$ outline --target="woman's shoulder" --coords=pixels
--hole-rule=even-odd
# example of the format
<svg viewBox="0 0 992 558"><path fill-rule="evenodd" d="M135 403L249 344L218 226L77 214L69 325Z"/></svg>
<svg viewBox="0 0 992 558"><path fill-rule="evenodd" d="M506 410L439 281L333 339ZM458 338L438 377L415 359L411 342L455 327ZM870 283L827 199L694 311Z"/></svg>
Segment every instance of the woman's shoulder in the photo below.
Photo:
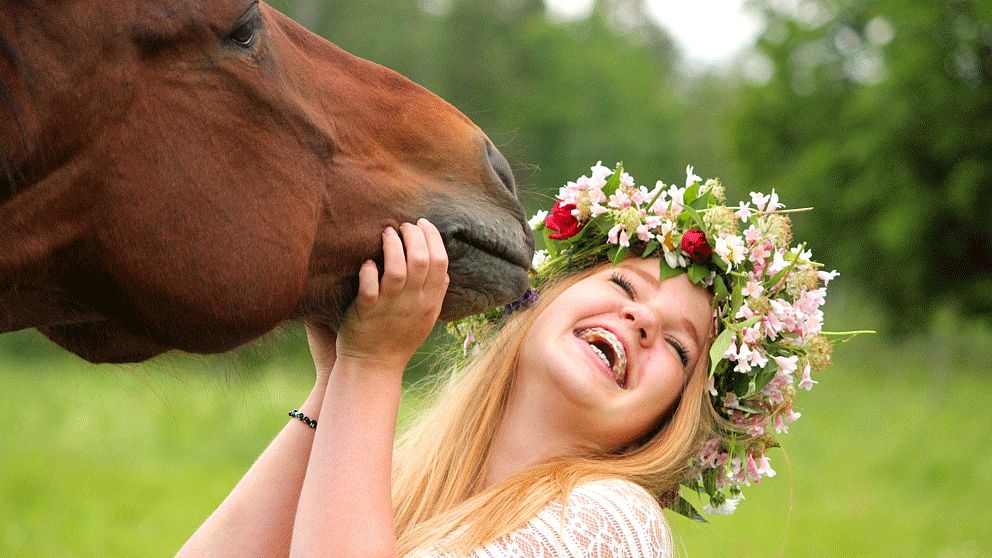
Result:
<svg viewBox="0 0 992 558"><path fill-rule="evenodd" d="M563 531L571 533L571 540L586 540L602 546L599 550L609 550L602 553L580 554L594 556L671 556L673 547L671 533L658 502L645 488L633 482L615 478L587 482L576 486L569 494L564 507L550 506L544 510L545 520L551 520L551 514L557 514Z"/></svg>
<svg viewBox="0 0 992 558"><path fill-rule="evenodd" d="M667 525L660 505L651 493L639 484L624 479L610 478L582 483L575 487L568 497L565 511L568 515L568 508L574 505L580 507L582 511L588 512L593 511L597 514L615 520L633 521L643 525L657 526L667 531Z"/></svg>

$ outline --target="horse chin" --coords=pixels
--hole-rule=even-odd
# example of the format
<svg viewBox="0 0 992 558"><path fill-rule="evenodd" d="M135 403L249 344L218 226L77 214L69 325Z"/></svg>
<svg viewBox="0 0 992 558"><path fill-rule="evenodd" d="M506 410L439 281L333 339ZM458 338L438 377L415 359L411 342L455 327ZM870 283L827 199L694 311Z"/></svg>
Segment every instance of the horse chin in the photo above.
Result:
<svg viewBox="0 0 992 558"><path fill-rule="evenodd" d="M444 321L454 320L469 315L479 313L494 307L501 306L518 298L526 291L529 285L527 268L499 256L474 248L461 249L452 246L449 250L450 262L448 272L451 282L441 310L440 319Z"/></svg>

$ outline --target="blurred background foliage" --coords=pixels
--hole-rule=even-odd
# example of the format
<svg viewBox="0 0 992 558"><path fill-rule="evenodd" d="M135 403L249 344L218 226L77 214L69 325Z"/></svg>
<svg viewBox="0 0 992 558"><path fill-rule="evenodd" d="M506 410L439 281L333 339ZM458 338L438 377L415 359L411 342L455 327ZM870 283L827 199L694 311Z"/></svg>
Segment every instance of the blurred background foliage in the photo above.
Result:
<svg viewBox="0 0 992 558"><path fill-rule="evenodd" d="M688 162L704 177L721 176L733 200L746 199L748 191L776 189L789 207L814 206L816 211L796 217L797 238L809 239L815 256L843 273L831 286L827 325L832 329L876 327L882 334L838 349L835 367L800 407L805 416L774 461L782 476L751 492L739 515L701 527L671 518L683 555L710 556L734 548L740 556L992 556L987 504L992 495L992 424L987 383L992 319L992 3L978 0L753 0L749 6L765 23L754 43L723 64L701 66L688 60L639 0L595 0L590 14L573 20L550 17L542 0L277 0L273 5L348 51L395 69L445 98L484 129L513 164L530 213L546 205L559 186L599 160L624 163L640 183L679 182ZM224 358L169 355L140 366L91 366L55 348L34 331L3 335L0 344L0 556L169 556L228 492L308 390L312 368L300 328L291 326ZM430 371L430 345L408 371L411 383ZM416 412L417 390L410 389L404 412Z"/></svg>

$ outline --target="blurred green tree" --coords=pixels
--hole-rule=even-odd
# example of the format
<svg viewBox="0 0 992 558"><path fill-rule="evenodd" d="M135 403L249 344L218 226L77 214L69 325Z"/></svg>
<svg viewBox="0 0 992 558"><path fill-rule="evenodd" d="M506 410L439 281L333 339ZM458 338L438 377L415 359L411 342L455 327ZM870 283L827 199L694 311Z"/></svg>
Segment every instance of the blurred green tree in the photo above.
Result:
<svg viewBox="0 0 992 558"><path fill-rule="evenodd" d="M984 1L844 0L759 0L767 25L757 44L757 66L773 69L767 83L741 86L728 132L740 178L745 184L778 186L786 200L804 200L818 210L797 222L804 238L812 238L816 255L852 276L888 307L890 323L898 331L908 332L926 326L937 308L945 304L992 323L992 3Z"/></svg>

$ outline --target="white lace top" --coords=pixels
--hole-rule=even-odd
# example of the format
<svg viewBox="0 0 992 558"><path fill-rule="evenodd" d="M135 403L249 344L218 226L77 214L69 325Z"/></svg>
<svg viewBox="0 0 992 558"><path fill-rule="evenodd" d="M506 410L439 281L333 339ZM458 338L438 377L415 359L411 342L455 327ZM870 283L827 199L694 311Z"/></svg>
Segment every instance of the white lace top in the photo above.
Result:
<svg viewBox="0 0 992 558"><path fill-rule="evenodd" d="M524 526L468 554L472 558L646 558L651 557L672 558L674 554L671 534L659 505L645 489L631 482L619 479L607 479L579 485L570 493L564 523L561 516L562 505L560 500L552 501ZM407 558L454 558L454 555L432 549L411 554Z"/></svg>

